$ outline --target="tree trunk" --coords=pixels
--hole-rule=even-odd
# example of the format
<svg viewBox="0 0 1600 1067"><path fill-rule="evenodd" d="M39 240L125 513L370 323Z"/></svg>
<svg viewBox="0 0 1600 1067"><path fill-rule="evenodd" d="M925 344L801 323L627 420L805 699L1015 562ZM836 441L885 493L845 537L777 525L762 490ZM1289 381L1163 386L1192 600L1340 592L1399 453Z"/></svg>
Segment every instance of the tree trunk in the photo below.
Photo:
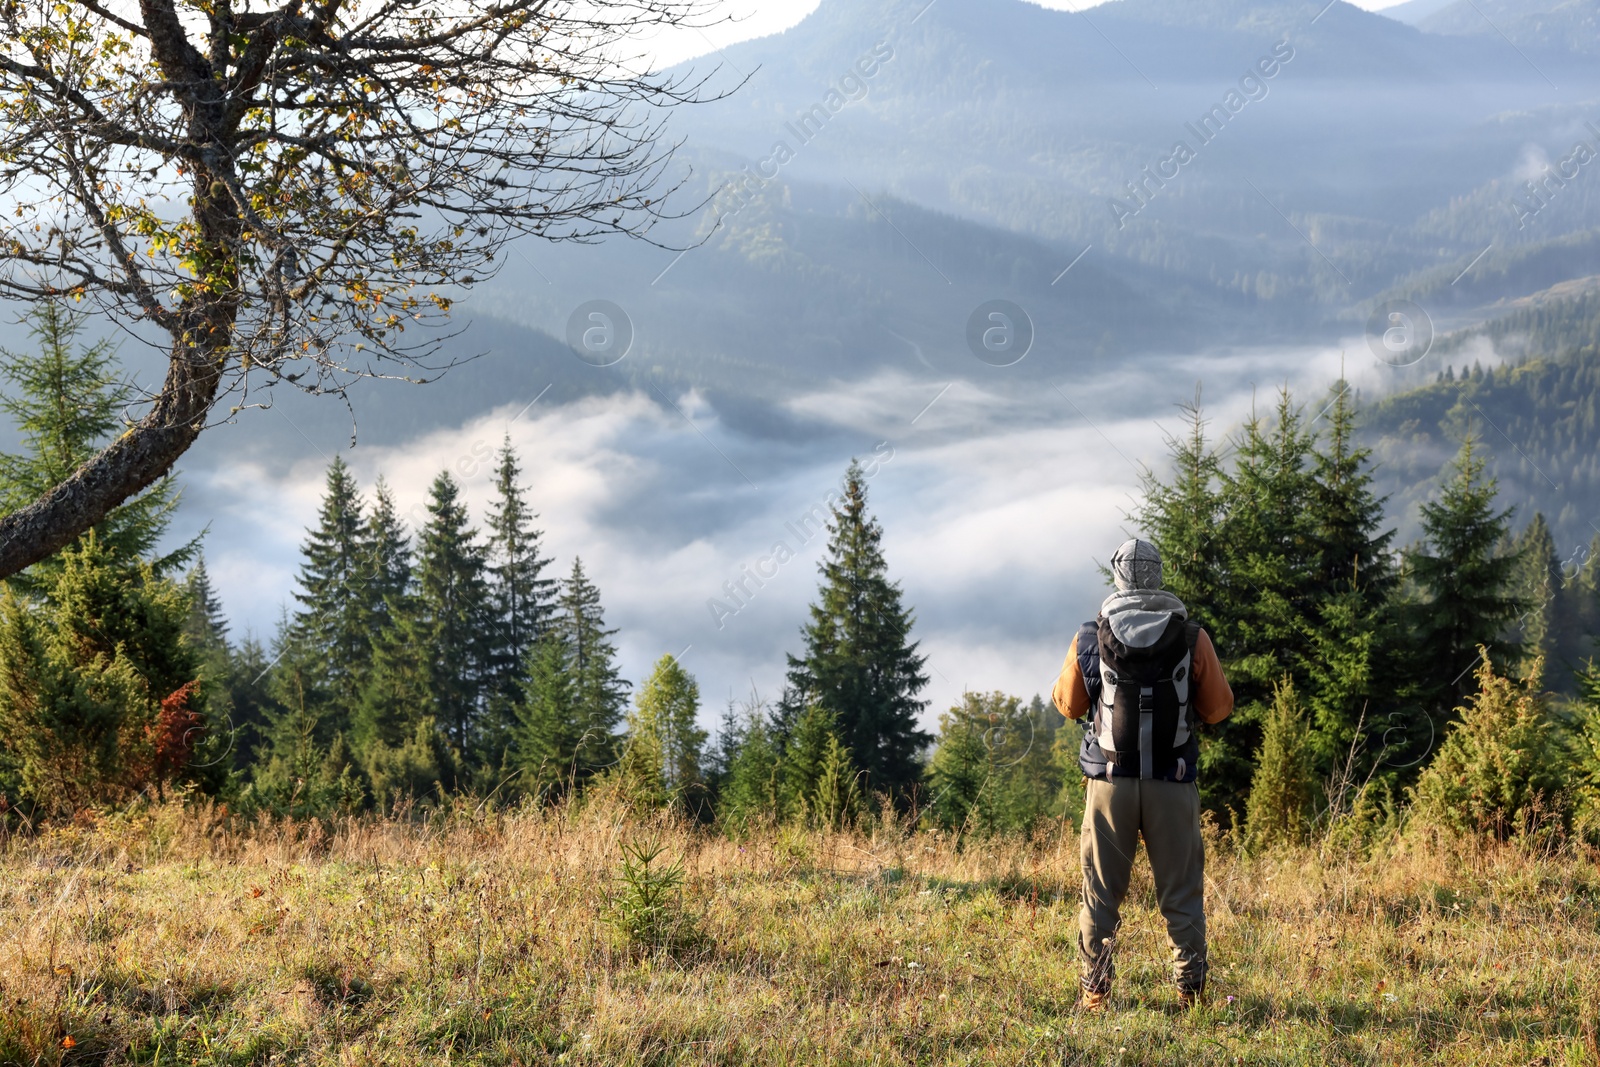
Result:
<svg viewBox="0 0 1600 1067"><path fill-rule="evenodd" d="M195 440L206 423L222 377L216 354L218 346L211 343L191 344L182 339L176 340L162 391L148 414L62 483L29 506L0 517L0 579L7 578L72 543L82 533L103 520L114 507L161 479ZM204 324L193 332L205 332Z"/></svg>

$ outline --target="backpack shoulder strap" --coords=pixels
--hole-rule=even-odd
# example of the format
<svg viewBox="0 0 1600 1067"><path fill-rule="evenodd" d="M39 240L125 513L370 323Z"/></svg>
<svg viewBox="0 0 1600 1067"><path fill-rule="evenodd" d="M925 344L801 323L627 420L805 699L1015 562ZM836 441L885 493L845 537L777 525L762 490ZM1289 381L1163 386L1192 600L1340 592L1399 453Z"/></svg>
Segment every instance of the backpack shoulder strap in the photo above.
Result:
<svg viewBox="0 0 1600 1067"><path fill-rule="evenodd" d="M1181 710L1192 729L1195 719L1194 707L1197 689L1193 681L1195 652L1202 627L1197 621L1187 620L1185 624L1185 635L1189 682L1185 689L1186 696Z"/></svg>

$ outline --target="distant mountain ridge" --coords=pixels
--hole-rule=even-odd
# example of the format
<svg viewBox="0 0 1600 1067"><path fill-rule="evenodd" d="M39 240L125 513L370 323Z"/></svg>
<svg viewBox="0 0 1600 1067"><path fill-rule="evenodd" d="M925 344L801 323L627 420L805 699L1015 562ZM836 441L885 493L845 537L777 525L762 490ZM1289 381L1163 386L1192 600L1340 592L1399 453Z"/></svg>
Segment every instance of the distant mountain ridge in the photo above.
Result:
<svg viewBox="0 0 1600 1067"><path fill-rule="evenodd" d="M1520 47L1549 51L1566 51L1585 56L1600 55L1600 3L1595 0L1456 0L1415 23L1420 29L1433 34L1468 36L1503 36Z"/></svg>

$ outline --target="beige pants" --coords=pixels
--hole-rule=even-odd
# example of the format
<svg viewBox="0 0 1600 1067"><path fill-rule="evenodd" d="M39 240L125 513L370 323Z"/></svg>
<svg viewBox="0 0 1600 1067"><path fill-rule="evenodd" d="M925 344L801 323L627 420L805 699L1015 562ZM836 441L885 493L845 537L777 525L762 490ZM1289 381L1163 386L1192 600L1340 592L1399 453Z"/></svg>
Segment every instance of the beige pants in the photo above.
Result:
<svg viewBox="0 0 1600 1067"><path fill-rule="evenodd" d="M1084 966L1083 987L1099 993L1109 989L1114 977L1113 955L1121 905L1127 895L1137 841L1142 835L1150 861L1158 903L1164 918L1174 962L1174 978L1181 989L1194 990L1204 985L1207 965L1204 907L1204 847L1200 832L1198 786L1159 780L1115 777L1088 781L1081 840L1083 889L1078 950Z"/></svg>

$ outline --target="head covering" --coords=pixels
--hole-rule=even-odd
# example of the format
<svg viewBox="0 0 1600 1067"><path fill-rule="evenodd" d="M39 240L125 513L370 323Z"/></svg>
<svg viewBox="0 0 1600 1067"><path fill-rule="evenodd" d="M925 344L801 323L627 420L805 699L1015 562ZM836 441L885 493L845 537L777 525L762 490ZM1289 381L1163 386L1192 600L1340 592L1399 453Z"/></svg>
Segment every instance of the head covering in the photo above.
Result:
<svg viewBox="0 0 1600 1067"><path fill-rule="evenodd" d="M1124 593L1136 590L1156 590L1162 587L1162 565L1159 550L1150 542L1140 539L1130 539L1118 547L1111 560L1111 569L1117 591Z"/></svg>

